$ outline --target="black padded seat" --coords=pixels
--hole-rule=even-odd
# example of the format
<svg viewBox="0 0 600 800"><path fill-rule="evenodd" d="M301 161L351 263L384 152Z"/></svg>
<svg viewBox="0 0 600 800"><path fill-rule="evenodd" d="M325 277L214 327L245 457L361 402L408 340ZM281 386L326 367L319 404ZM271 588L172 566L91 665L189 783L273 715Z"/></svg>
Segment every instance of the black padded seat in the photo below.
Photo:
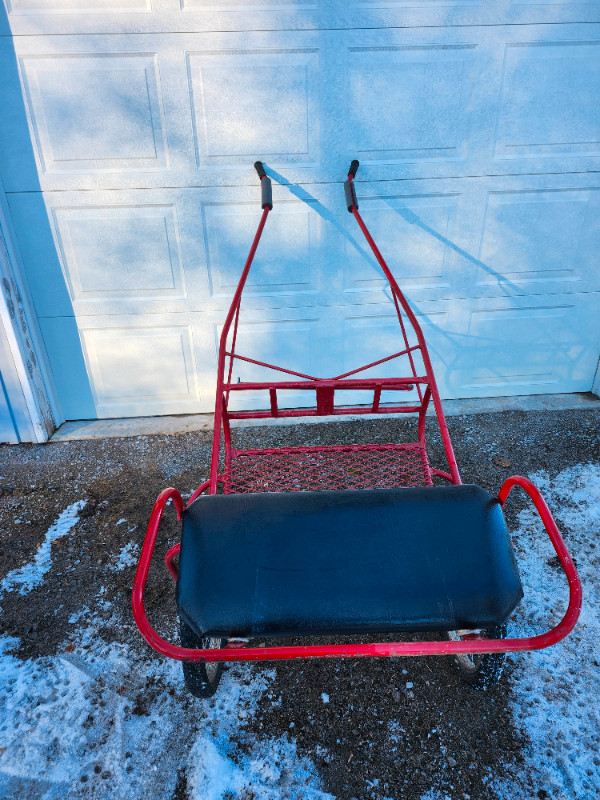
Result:
<svg viewBox="0 0 600 800"><path fill-rule="evenodd" d="M503 623L522 597L522 589L502 511L497 500L476 485L324 492L268 493L199 497L184 514L177 592L178 615L200 636L231 637L276 636L423 631L488 628Z"/></svg>

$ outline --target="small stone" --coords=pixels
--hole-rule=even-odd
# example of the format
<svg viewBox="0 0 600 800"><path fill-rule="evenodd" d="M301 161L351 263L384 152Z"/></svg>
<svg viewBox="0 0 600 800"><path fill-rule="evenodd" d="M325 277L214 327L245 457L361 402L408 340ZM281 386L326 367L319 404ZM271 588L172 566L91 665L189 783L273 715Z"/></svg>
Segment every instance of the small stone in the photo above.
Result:
<svg viewBox="0 0 600 800"><path fill-rule="evenodd" d="M454 767L457 765L457 761L452 757L450 755L447 759L448 765L453 768Z"/></svg>
<svg viewBox="0 0 600 800"><path fill-rule="evenodd" d="M413 683L411 682L406 682L406 688L408 689L412 689L413 687Z"/></svg>
<svg viewBox="0 0 600 800"><path fill-rule="evenodd" d="M70 653L74 651L75 647L73 643L71 642L70 642L66 645L65 649L65 652Z"/></svg>
<svg viewBox="0 0 600 800"><path fill-rule="evenodd" d="M321 698L324 704L328 704L329 702L329 695L325 693L321 693Z"/></svg>
<svg viewBox="0 0 600 800"><path fill-rule="evenodd" d="M394 688L391 693L392 697L392 698L395 702L399 702L401 699L401 694L398 690Z"/></svg>
<svg viewBox="0 0 600 800"><path fill-rule="evenodd" d="M504 468L508 468L511 466L511 462L507 459L501 456L497 456L493 459L493 463L498 466Z"/></svg>

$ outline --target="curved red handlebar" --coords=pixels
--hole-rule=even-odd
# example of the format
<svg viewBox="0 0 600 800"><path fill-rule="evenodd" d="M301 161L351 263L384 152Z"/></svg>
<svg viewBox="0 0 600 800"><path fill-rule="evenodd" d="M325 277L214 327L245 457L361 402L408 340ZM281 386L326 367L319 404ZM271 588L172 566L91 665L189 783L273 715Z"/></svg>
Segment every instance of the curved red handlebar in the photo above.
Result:
<svg viewBox="0 0 600 800"><path fill-rule="evenodd" d="M134 581L132 596L132 609L135 622L142 636L149 645L160 652L168 655L169 649L175 647L157 634L148 621L143 600L143 594L155 545L160 522L167 503L172 500L177 513L177 518L181 522L183 510L183 501L180 493L175 488L167 488L160 493L153 507ZM188 652L192 655L198 651L190 650ZM184 647L175 649L185 651Z"/></svg>
<svg viewBox="0 0 600 800"><path fill-rule="evenodd" d="M574 627L580 615L582 604L582 586L574 563L570 555L548 507L539 490L530 480L521 476L512 476L505 480L500 490L498 498L503 506L512 488L517 485L525 490L533 502L539 514L553 545L560 563L567 577L569 588L569 605L563 618L557 626L545 634L530 638L529 641L537 643L535 647L518 649L539 649L556 643L565 637ZM504 640L511 643L524 640Z"/></svg>

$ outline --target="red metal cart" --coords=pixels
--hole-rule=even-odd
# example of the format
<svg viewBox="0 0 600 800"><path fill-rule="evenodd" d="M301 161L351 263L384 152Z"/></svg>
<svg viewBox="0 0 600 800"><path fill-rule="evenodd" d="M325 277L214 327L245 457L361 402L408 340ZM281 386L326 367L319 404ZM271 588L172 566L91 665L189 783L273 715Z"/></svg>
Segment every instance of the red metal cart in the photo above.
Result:
<svg viewBox="0 0 600 800"><path fill-rule="evenodd" d="M316 377L241 355L236 349L242 294L267 218L273 206L271 183L260 161L255 164L262 186L262 216L220 337L210 479L198 487L185 507L179 491L169 487L160 494L152 511L134 583L132 599L133 615L143 638L161 654L182 661L187 687L197 696L212 696L220 679L223 662L316 657L451 655L463 678L476 685L493 681L506 651L538 650L560 641L573 629L581 610L581 586L576 569L547 506L536 487L526 477L508 477L495 498L477 486L462 485L424 337L417 320L360 215L353 181L359 164L353 160L345 186L347 210L353 214L389 284L401 332L402 349L363 366L329 378ZM523 594L502 507L515 484L525 489L540 515L569 583L569 606L560 624L542 635L505 639L505 622ZM364 415L412 414L418 417L414 442L240 449L233 445L230 421ZM164 560L176 583L181 646L166 641L148 623L143 594L162 514L170 500L183 524L182 542L169 550ZM364 635L437 631L439 640L247 647L251 638ZM426 445L426 412L432 403L448 465L443 470L430 465ZM233 381L234 363L248 362L279 374L269 381ZM264 394L265 409L233 411L231 400L244 392ZM283 391L307 392L314 400L311 407L282 408L280 400ZM392 361L403 365L397 377L364 377L366 371ZM368 391L372 399L368 405L343 404L344 392ZM383 403L382 393L412 393L416 401Z"/></svg>

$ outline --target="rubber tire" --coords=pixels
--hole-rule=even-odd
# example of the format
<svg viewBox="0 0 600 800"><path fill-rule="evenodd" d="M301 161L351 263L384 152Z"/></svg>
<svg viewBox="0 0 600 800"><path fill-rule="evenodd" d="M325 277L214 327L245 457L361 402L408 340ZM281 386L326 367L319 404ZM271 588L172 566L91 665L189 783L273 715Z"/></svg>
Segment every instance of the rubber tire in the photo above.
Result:
<svg viewBox="0 0 600 800"><path fill-rule="evenodd" d="M473 687L487 689L492 687L500 678L504 667L506 653L469 654L464 656L457 654L451 656L452 665L464 683ZM482 630L481 635L486 638L495 639L506 639L506 626L498 626L488 629ZM446 636L449 640L453 640L452 632L448 632ZM471 665L466 664L467 660L472 661Z"/></svg>
<svg viewBox="0 0 600 800"><path fill-rule="evenodd" d="M213 696L217 689L224 669L224 662L212 662L198 661L196 662L182 662L185 686L192 695L198 698L208 698ZM221 648L226 646L226 639L200 638L195 633L187 624L180 620L180 638L181 646L191 648Z"/></svg>

